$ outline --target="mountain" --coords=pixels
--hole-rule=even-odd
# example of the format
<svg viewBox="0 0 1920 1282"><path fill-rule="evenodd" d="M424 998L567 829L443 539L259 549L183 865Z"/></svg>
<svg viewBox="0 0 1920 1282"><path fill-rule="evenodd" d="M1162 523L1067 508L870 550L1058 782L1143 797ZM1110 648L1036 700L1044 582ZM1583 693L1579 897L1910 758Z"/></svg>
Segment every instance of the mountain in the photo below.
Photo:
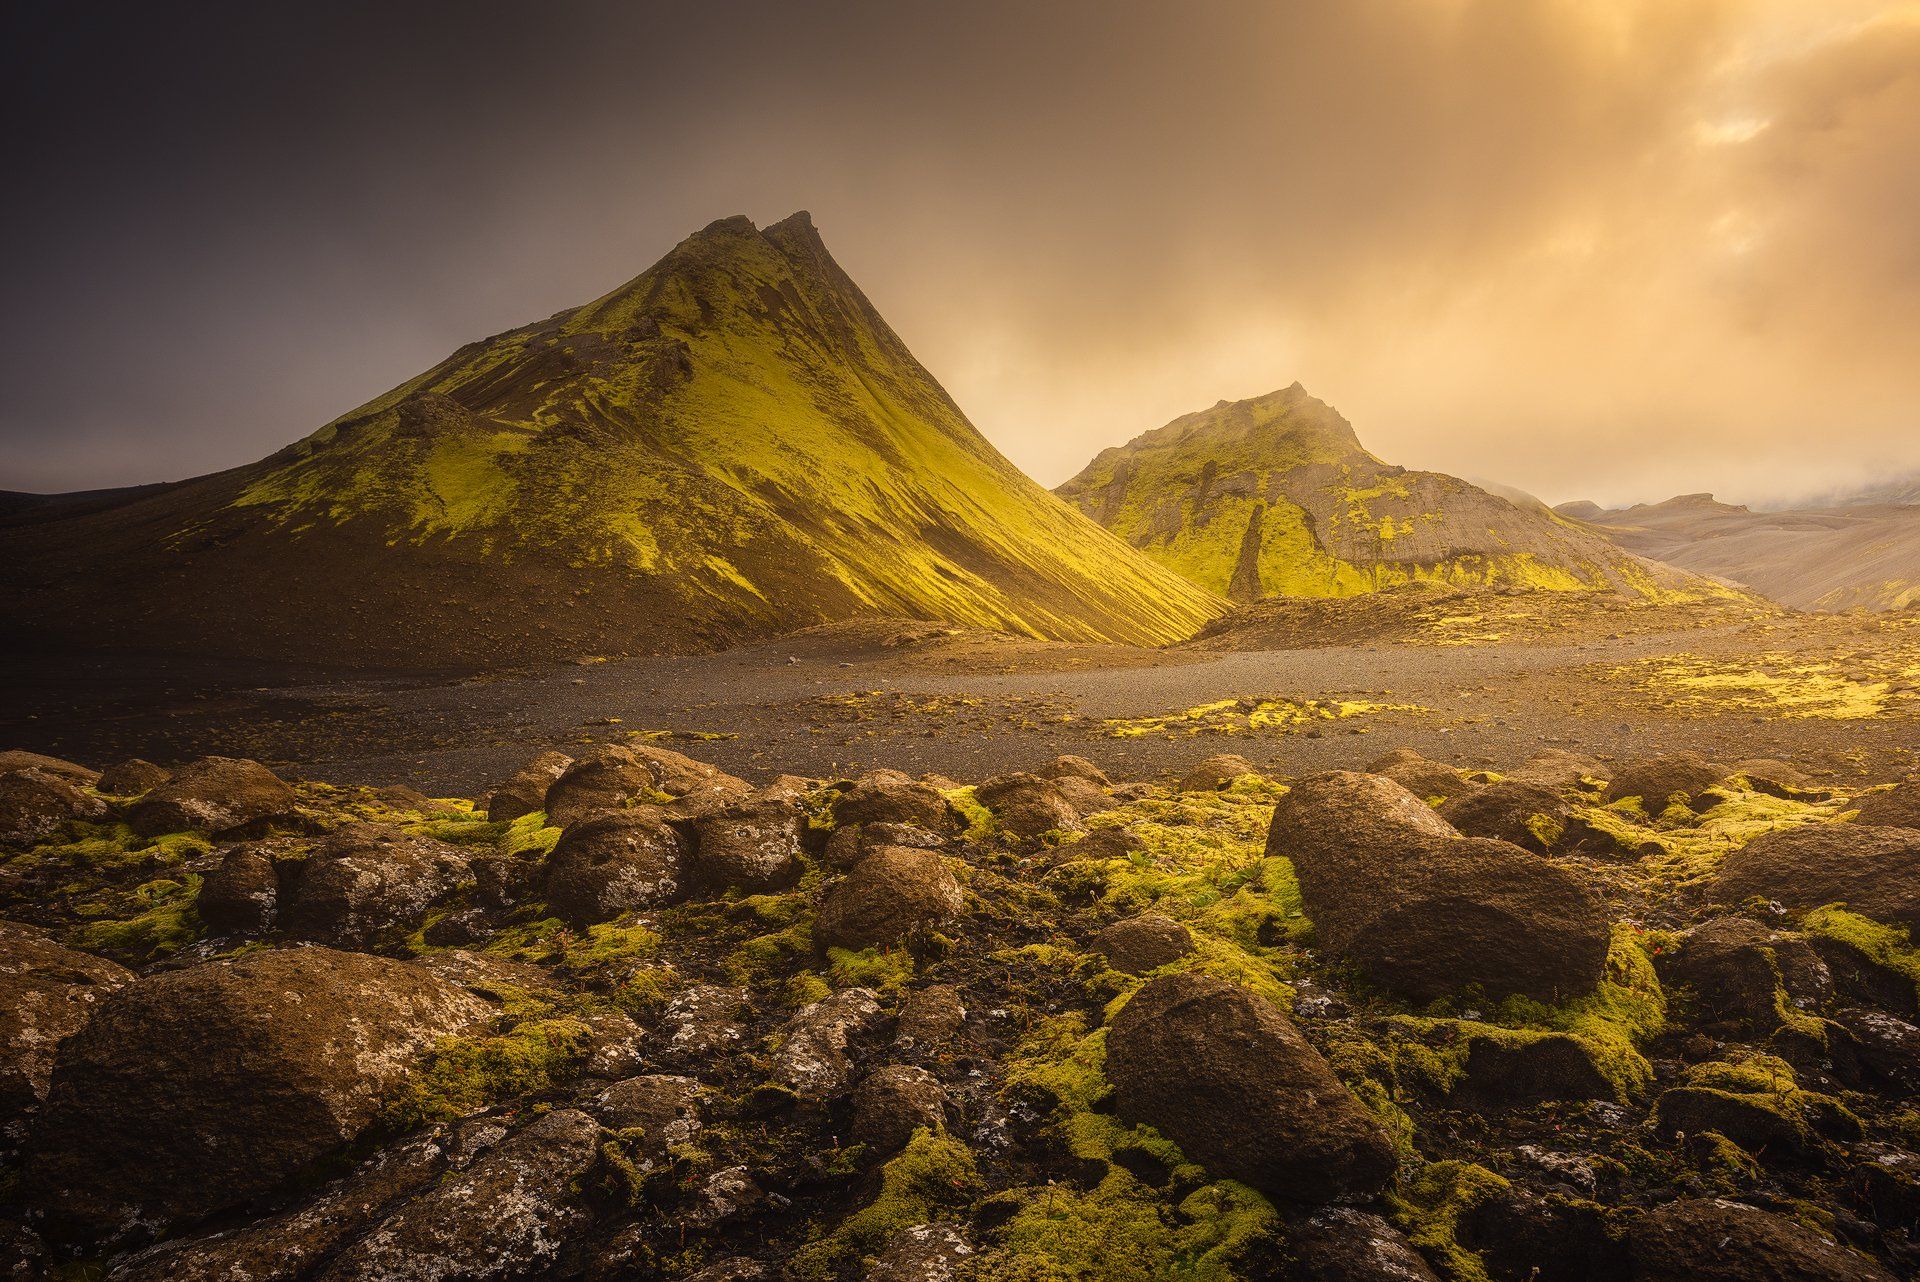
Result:
<svg viewBox="0 0 1920 1282"><path fill-rule="evenodd" d="M1566 504L1555 510L1636 553L1697 572L1732 580L1785 605L1809 610L1892 609L1920 605L1920 507L1891 504L1764 512L1716 501L1711 494L1689 494L1658 503L1605 511L1590 503Z"/></svg>
<svg viewBox="0 0 1920 1282"><path fill-rule="evenodd" d="M1634 556L1533 501L1517 503L1454 477L1390 466L1364 449L1348 420L1297 384L1277 392L1192 413L1100 454L1078 475L1055 491L1135 547L1211 591L1245 602L1273 596L1350 596L1410 582L1565 589L1613 589L1651 596L1677 590L1713 593L1725 590Z"/></svg>
<svg viewBox="0 0 1920 1282"><path fill-rule="evenodd" d="M709 648L859 615L907 615L1049 638L1157 643L1187 636L1224 604L1132 550L1022 474L981 436L830 255L804 212L761 231L743 216L719 221L682 242L647 272L596 301L460 349L444 362L257 464L179 484L0 505L0 600L35 639L288 659L408 666Z"/></svg>

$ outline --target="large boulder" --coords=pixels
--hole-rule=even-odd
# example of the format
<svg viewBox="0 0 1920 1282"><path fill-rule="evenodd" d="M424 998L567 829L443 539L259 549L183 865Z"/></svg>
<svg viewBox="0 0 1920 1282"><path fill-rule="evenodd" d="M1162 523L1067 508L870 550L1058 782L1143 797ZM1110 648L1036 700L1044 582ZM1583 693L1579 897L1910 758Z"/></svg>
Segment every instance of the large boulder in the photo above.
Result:
<svg viewBox="0 0 1920 1282"><path fill-rule="evenodd" d="M540 754L509 778L493 788L487 796L486 813L490 823L510 822L545 808L548 791L573 763L573 759L562 752L548 751Z"/></svg>
<svg viewBox="0 0 1920 1282"><path fill-rule="evenodd" d="M1240 1180L1280 1200L1315 1203L1368 1200L1388 1184L1397 1163L1385 1131L1356 1101L1278 1007L1247 989L1211 976L1190 973L1159 977L1141 988L1114 1019L1107 1037L1106 1068L1123 1118L1154 1127L1215 1174Z"/></svg>
<svg viewBox="0 0 1920 1282"><path fill-rule="evenodd" d="M547 900L556 914L578 926L607 921L629 911L663 905L677 896L683 881L684 844L680 835L657 808L644 808L604 813L566 828L549 857L546 885Z"/></svg>
<svg viewBox="0 0 1920 1282"><path fill-rule="evenodd" d="M1662 986L1682 995L1694 1023L1709 1034L1739 1037L1769 1037L1793 1010L1814 1008L1832 1000L1834 989L1828 966L1802 937L1772 931L1747 917L1723 917L1705 923L1683 935L1678 948L1659 954L1655 960Z"/></svg>
<svg viewBox="0 0 1920 1282"><path fill-rule="evenodd" d="M929 784L915 780L897 771L883 769L869 772L840 794L832 806L836 827L877 823L909 825L940 834L955 834L963 827L959 816L943 793Z"/></svg>
<svg viewBox="0 0 1920 1282"><path fill-rule="evenodd" d="M444 1279L484 1282L556 1275L595 1218L585 1193L601 1160L601 1130L591 1117L577 1110L560 1109L529 1122L472 1165L410 1201L335 1258L318 1276L318 1282L427 1282Z"/></svg>
<svg viewBox="0 0 1920 1282"><path fill-rule="evenodd" d="M101 774L85 766L63 759L44 754L15 749L0 752L0 774L30 769L54 776L80 787L96 786Z"/></svg>
<svg viewBox="0 0 1920 1282"><path fill-rule="evenodd" d="M898 945L917 927L938 925L957 917L964 910L964 893L944 859L937 852L904 847L881 847L868 853L851 873L827 888L813 927L814 941L822 948L860 949Z"/></svg>
<svg viewBox="0 0 1920 1282"><path fill-rule="evenodd" d="M205 756L182 767L167 781L149 792L129 812L129 822L140 835L150 837L177 831L220 832L293 812L296 800L291 788L256 760Z"/></svg>
<svg viewBox="0 0 1920 1282"><path fill-rule="evenodd" d="M1092 949L1106 958L1111 968L1126 974L1142 975L1179 960L1195 951L1192 935L1184 925L1161 914L1145 913L1111 923L1095 934L1090 941Z"/></svg>
<svg viewBox="0 0 1920 1282"><path fill-rule="evenodd" d="M133 973L112 962L62 946L35 928L0 920L0 1125L46 1096L57 1049L62 1040L79 1030L90 1018L99 1000L134 979Z"/></svg>
<svg viewBox="0 0 1920 1282"><path fill-rule="evenodd" d="M851 870L871 851L883 846L900 846L924 849L939 849L946 845L948 839L938 833L914 825L877 821L835 828L825 844L822 857L827 866L840 872Z"/></svg>
<svg viewBox="0 0 1920 1282"><path fill-rule="evenodd" d="M137 796L165 783L171 776L171 772L152 762L137 758L130 758L109 767L102 772L96 785L98 791L117 797Z"/></svg>
<svg viewBox="0 0 1920 1282"><path fill-rule="evenodd" d="M885 1017L875 993L863 987L839 991L798 1011L779 1032L771 1080L804 1099L822 1103L845 1092L853 1072L855 1043L877 1032Z"/></svg>
<svg viewBox="0 0 1920 1282"><path fill-rule="evenodd" d="M1853 912L1920 932L1920 830L1847 824L1816 824L1775 831L1761 836L1728 856L1710 890L1713 901L1734 906L1753 898L1775 901L1794 909L1807 909L1842 902Z"/></svg>
<svg viewBox="0 0 1920 1282"><path fill-rule="evenodd" d="M1071 754L1062 754L1033 772L1043 778L1058 782L1063 779L1079 779L1103 788L1111 786L1111 780L1102 769L1085 757Z"/></svg>
<svg viewBox="0 0 1920 1282"><path fill-rule="evenodd" d="M417 968L393 960L321 948L258 952L138 979L99 1001L91 1021L59 1045L46 1104L29 1138L22 1189L56 1236L79 1237L193 1219L262 1195L348 1144L374 1119L382 1099L438 1039L473 1030L493 1014L489 1004Z"/></svg>
<svg viewBox="0 0 1920 1282"><path fill-rule="evenodd" d="M433 904L473 879L464 850L448 843L412 835L390 824L352 823L318 841L305 861L292 866L293 876L279 903L279 925L288 935L346 947L364 947L397 930L403 933L419 923Z"/></svg>
<svg viewBox="0 0 1920 1282"><path fill-rule="evenodd" d="M1303 779L1275 806L1266 853L1292 860L1319 943L1359 964L1374 982L1419 1003L1475 985L1494 998L1518 994L1549 1001L1589 991L1603 972L1611 934L1604 904L1566 869L1502 841L1464 837L1413 794L1388 779L1346 772L1332 772Z"/></svg>
<svg viewBox="0 0 1920 1282"><path fill-rule="evenodd" d="M932 1073L918 1066L889 1064L870 1071L855 1088L849 1136L853 1142L869 1146L870 1152L884 1158L904 1148L918 1129L944 1130L951 1102L945 1089Z"/></svg>
<svg viewBox="0 0 1920 1282"><path fill-rule="evenodd" d="M1501 840L1542 854L1550 852L1564 836L1572 809L1561 792L1541 784L1505 778L1449 800L1438 809L1439 815L1463 834Z"/></svg>
<svg viewBox="0 0 1920 1282"><path fill-rule="evenodd" d="M1402 1233L1378 1215L1349 1207L1333 1206L1319 1209L1288 1224L1284 1245L1293 1270L1286 1275L1290 1282L1438 1282L1438 1278Z"/></svg>
<svg viewBox="0 0 1920 1282"><path fill-rule="evenodd" d="M1869 826L1920 829L1920 777L1913 777L1900 782L1888 790L1871 793L1861 799L1854 822Z"/></svg>
<svg viewBox="0 0 1920 1282"><path fill-rule="evenodd" d="M1675 754L1633 762L1615 770L1607 795L1612 802L1636 797L1646 815L1657 817L1674 804L1692 807L1706 790L1726 779L1725 769L1687 751Z"/></svg>
<svg viewBox="0 0 1920 1282"><path fill-rule="evenodd" d="M1011 772L988 780L976 788L976 799L992 812L1001 830L1018 839L1030 839L1051 831L1078 832L1082 827L1076 807L1053 781L1023 772Z"/></svg>
<svg viewBox="0 0 1920 1282"><path fill-rule="evenodd" d="M195 908L208 931L215 936L256 935L270 931L277 922L280 898L279 854L284 843L270 840L238 844L225 850L218 865L205 875Z"/></svg>
<svg viewBox="0 0 1920 1282"><path fill-rule="evenodd" d="M806 815L797 802L779 797L756 796L695 820L691 866L695 882L712 889L735 888L751 892L764 892L789 885L801 875L802 842L806 829Z"/></svg>
<svg viewBox="0 0 1920 1282"><path fill-rule="evenodd" d="M1472 791L1476 787L1459 769L1430 759L1412 748L1400 748L1383 755L1367 766L1367 773L1391 779L1422 799L1453 798Z"/></svg>
<svg viewBox="0 0 1920 1282"><path fill-rule="evenodd" d="M1540 785L1562 792L1591 788L1595 783L1604 787L1612 778L1612 770L1593 757L1556 748L1549 748L1537 753L1505 776L1509 780Z"/></svg>
<svg viewBox="0 0 1920 1282"><path fill-rule="evenodd" d="M1257 768L1246 757L1236 754L1218 754L1204 759L1191 766L1179 781L1178 788L1182 791L1216 791L1225 788L1241 777L1257 773Z"/></svg>
<svg viewBox="0 0 1920 1282"><path fill-rule="evenodd" d="M1635 1282L1893 1282L1894 1275L1873 1261L1836 1244L1793 1221L1753 1207L1721 1199L1687 1199L1644 1212L1634 1220L1627 1234Z"/></svg>
<svg viewBox="0 0 1920 1282"><path fill-rule="evenodd" d="M36 768L27 768L0 774L0 846L28 846L52 834L71 820L97 821L107 818L108 808L105 802L69 780Z"/></svg>
<svg viewBox="0 0 1920 1282"><path fill-rule="evenodd" d="M676 814L703 811L749 795L752 787L730 774L671 750L641 746L607 745L572 762L547 791L543 804L550 823L564 828L597 815L650 805L680 807Z"/></svg>

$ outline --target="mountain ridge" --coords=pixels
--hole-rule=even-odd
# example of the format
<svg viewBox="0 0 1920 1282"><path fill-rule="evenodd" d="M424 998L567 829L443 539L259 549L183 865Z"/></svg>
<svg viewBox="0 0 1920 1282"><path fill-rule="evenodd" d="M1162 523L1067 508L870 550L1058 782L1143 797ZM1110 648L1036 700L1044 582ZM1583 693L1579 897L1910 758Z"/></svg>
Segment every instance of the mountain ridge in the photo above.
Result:
<svg viewBox="0 0 1920 1282"><path fill-rule="evenodd" d="M651 268L590 302L475 343L255 464L98 504L27 506L0 534L4 595L36 606L35 635L271 657L413 665L717 647L866 613L924 618L1060 640L1159 643L1186 636L1223 604L1139 556L1026 477L979 433L829 253L804 212L759 230L744 216L718 220L678 243Z"/></svg>
<svg viewBox="0 0 1920 1282"><path fill-rule="evenodd" d="M1188 414L1101 453L1056 492L1149 555L1237 603L1277 596L1347 596L1412 582L1556 589L1609 589L1650 597L1672 592L1723 593L1726 589L1630 554L1541 505L1522 505L1447 474L1415 471L1388 464L1366 449L1349 421L1296 383L1278 391Z"/></svg>

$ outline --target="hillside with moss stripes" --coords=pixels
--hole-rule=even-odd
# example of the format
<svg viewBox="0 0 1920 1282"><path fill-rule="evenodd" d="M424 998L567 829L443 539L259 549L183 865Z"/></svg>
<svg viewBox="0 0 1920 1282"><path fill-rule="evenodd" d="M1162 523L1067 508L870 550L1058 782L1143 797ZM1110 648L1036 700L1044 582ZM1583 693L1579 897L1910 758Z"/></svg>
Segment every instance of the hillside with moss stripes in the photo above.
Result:
<svg viewBox="0 0 1920 1282"><path fill-rule="evenodd" d="M223 653L403 665L711 648L859 615L909 616L1045 638L1154 644L1185 638L1223 606L1216 596L1139 554L1021 473L976 430L831 257L805 213L760 231L743 216L717 222L684 241L644 274L592 303L463 348L441 364L253 467L102 502L41 504L0 530L0 546L19 567L8 586L41 603L34 629L81 639Z"/></svg>
<svg viewBox="0 0 1920 1282"><path fill-rule="evenodd" d="M1446 474L1412 471L1385 463L1364 449L1348 420L1296 384L1274 393L1189 414L1101 454L1057 492L1141 551L1210 591L1243 603L1276 596L1351 597L1409 583L1561 590L1614 590L1650 598L1727 594L1723 586L1630 554L1542 506L1521 505Z"/></svg>

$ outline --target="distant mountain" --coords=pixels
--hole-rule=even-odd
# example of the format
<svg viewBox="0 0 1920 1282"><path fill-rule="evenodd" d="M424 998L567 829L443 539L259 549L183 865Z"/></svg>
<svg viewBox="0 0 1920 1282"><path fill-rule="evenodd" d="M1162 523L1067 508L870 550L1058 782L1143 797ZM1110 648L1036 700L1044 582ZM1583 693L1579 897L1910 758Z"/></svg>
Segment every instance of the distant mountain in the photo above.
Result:
<svg viewBox="0 0 1920 1282"><path fill-rule="evenodd" d="M1587 502L1563 505L1555 510L1634 552L1700 573L1723 577L1788 606L1809 610L1892 609L1920 605L1920 506L1882 505L1762 512L1716 501L1711 494L1689 494L1658 503L1605 511Z"/></svg>
<svg viewBox="0 0 1920 1282"><path fill-rule="evenodd" d="M743 216L717 222L681 243L646 273L594 302L478 343L260 463L178 484L68 497L8 496L0 507L0 598L17 638L348 663L415 666L714 647L862 614L906 615L1051 638L1159 643L1187 636L1225 604L1138 554L1022 474L982 437L835 262L804 212L761 231Z"/></svg>
<svg viewBox="0 0 1920 1282"><path fill-rule="evenodd" d="M1390 466L1367 451L1346 419L1296 384L1281 391L1192 413L1100 454L1078 475L1055 491L1134 546L1209 590L1243 603L1273 596L1348 596L1410 582L1562 589L1612 589L1651 597L1669 592L1720 593L1726 589L1625 553L1609 541L1530 500L1515 502L1451 476Z"/></svg>

